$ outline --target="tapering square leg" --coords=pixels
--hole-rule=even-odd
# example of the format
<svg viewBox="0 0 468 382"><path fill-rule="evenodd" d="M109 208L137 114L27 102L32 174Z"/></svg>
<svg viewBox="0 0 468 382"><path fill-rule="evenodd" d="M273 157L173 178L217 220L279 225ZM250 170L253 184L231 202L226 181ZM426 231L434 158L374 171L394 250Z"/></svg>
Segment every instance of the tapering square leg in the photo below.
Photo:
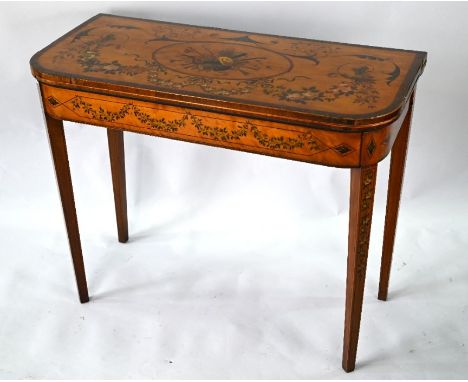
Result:
<svg viewBox="0 0 468 382"><path fill-rule="evenodd" d="M410 101L410 103L407 114L397 137L392 148L388 188L386 214L384 230L383 248L382 252L378 300L387 300L389 281L395 237L398 215L402 187L406 160L408 143L412 114L414 98L414 93Z"/></svg>
<svg viewBox="0 0 468 382"><path fill-rule="evenodd" d="M346 290L345 322L342 366L345 371L349 372L354 370L358 343L367 262L372 217L375 186L377 170L377 164L364 168L351 169L350 211L349 226L347 271Z"/></svg>
<svg viewBox="0 0 468 382"><path fill-rule="evenodd" d="M111 167L114 197L119 242L124 243L128 241L128 226L127 211L126 188L125 163L124 152L124 140L123 131L107 129L110 161Z"/></svg>
<svg viewBox="0 0 468 382"><path fill-rule="evenodd" d="M51 151L60 195L72 258L80 301L84 303L89 301L88 291L84 266L78 225L70 170L66 143L62 121L53 118L45 114L46 123Z"/></svg>

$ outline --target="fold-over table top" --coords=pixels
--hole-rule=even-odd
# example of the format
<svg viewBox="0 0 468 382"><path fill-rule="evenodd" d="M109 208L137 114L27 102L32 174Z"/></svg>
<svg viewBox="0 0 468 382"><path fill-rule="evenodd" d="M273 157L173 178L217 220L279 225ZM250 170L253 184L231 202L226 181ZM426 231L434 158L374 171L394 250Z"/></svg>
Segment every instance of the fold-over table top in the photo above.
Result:
<svg viewBox="0 0 468 382"><path fill-rule="evenodd" d="M38 80L53 85L101 93L121 95L183 106L289 122L337 127L342 126L349 129L367 128L389 122L399 115L425 65L426 53L422 52L381 48L243 32L99 14L68 33L35 55L31 60L32 71Z"/></svg>

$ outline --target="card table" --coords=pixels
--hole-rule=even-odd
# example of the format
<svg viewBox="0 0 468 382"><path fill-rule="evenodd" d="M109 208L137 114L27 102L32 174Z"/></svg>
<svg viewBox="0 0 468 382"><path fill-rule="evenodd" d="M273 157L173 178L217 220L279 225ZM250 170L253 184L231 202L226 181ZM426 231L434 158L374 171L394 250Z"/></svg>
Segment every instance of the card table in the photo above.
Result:
<svg viewBox="0 0 468 382"><path fill-rule="evenodd" d="M68 236L80 301L85 304L89 299L63 125L63 120L105 127L107 131L119 242L127 242L128 233L123 131L127 131L322 165L350 169L350 202L344 336L342 367L347 372L354 371L360 324L378 163L391 152L391 158L378 299L386 301L416 83L426 64L426 52L365 46L179 24L103 14L98 14L64 35L34 55L30 62L32 72L38 83Z"/></svg>

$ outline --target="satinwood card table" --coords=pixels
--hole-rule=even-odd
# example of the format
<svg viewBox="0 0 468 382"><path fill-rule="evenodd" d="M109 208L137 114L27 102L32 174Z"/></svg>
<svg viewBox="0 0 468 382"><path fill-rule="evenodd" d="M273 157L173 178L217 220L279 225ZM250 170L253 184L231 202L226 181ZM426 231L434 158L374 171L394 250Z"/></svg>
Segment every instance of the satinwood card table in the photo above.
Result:
<svg viewBox="0 0 468 382"><path fill-rule="evenodd" d="M378 162L391 153L391 160L379 290L378 299L386 300L395 233L416 83L425 66L426 53L235 31L100 14L85 22L34 55L31 60L32 73L38 81L80 298L83 303L89 300L63 125L63 120L101 126L107 129L119 242L126 242L128 238L123 131L127 131L329 166L351 169L348 250L343 354L342 366L348 372L354 370L359 332Z"/></svg>

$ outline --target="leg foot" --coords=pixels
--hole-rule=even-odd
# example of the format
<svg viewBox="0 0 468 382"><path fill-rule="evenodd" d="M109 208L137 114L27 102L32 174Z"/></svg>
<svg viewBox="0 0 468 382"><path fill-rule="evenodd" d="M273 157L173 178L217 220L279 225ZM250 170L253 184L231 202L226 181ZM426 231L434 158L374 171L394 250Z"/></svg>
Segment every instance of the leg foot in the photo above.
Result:
<svg viewBox="0 0 468 382"><path fill-rule="evenodd" d="M377 166L375 165L364 168L351 169L350 213L348 245L348 255L346 289L345 323L342 367L347 372L353 371L355 367L357 349L360 325L367 261L373 206Z"/></svg>
<svg viewBox="0 0 468 382"><path fill-rule="evenodd" d="M112 176L114 196L116 216L118 232L118 238L119 242L124 243L128 241L128 226L127 211L126 188L125 163L124 154L124 140L122 131L117 130L107 129L110 160Z"/></svg>
<svg viewBox="0 0 468 382"><path fill-rule="evenodd" d="M398 135L392 148L387 198L386 216L385 221L383 247L382 253L378 299L383 301L387 300L389 281L397 222L406 158L408 142L414 95L410 101L410 105L406 116Z"/></svg>
<svg viewBox="0 0 468 382"><path fill-rule="evenodd" d="M88 291L84 266L78 225L71 178L66 144L62 121L54 119L46 114L45 117L51 151L61 200L72 258L77 286L79 294L80 302L84 303L89 301Z"/></svg>

